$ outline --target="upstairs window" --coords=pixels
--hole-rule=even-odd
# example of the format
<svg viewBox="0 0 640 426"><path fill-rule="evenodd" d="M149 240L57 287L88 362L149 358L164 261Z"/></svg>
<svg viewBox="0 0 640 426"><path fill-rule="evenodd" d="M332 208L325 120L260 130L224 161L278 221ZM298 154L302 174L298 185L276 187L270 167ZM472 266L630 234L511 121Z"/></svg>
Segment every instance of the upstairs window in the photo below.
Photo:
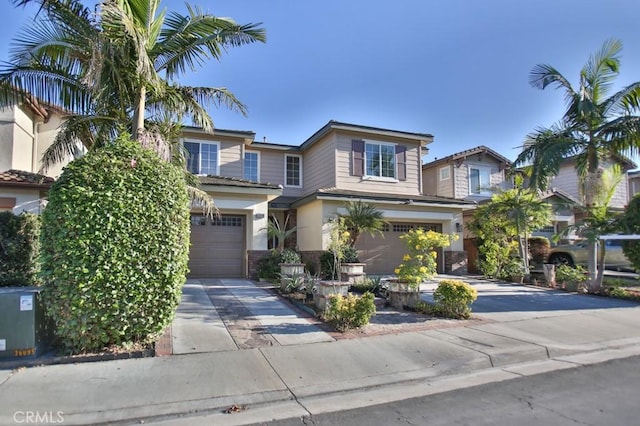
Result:
<svg viewBox="0 0 640 426"><path fill-rule="evenodd" d="M285 186L294 187L302 187L302 157L298 155L285 155Z"/></svg>
<svg viewBox="0 0 640 426"><path fill-rule="evenodd" d="M396 153L394 145L387 144L371 143L366 142L365 145L365 160L366 168L365 173L367 176L382 177L396 179L395 155Z"/></svg>
<svg viewBox="0 0 640 426"><path fill-rule="evenodd" d="M402 145L361 140L352 140L351 165L351 175L362 177L367 179L376 178L383 180L388 180L393 182L397 180L402 181L407 180L407 147Z"/></svg>
<svg viewBox="0 0 640 426"><path fill-rule="evenodd" d="M244 156L244 179L251 181L258 182L259 180L259 153L257 152L245 151Z"/></svg>
<svg viewBox="0 0 640 426"><path fill-rule="evenodd" d="M449 180L450 178L450 166L444 166L446 167L441 167L439 170L440 181Z"/></svg>
<svg viewBox="0 0 640 426"><path fill-rule="evenodd" d="M490 169L476 166L469 166L469 193L477 195L491 195L490 186Z"/></svg>
<svg viewBox="0 0 640 426"><path fill-rule="evenodd" d="M184 142L184 146L188 153L187 164L187 170L192 173L198 175L219 175L219 143L189 142Z"/></svg>

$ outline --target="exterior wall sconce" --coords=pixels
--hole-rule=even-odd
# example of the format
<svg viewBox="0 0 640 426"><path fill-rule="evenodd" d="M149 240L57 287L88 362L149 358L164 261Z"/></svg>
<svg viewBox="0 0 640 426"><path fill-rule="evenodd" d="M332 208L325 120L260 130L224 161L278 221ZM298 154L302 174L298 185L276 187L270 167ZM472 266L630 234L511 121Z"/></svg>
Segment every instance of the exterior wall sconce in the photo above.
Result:
<svg viewBox="0 0 640 426"><path fill-rule="evenodd" d="M455 225L456 232L460 233L461 231L462 233L462 225L458 222L456 222Z"/></svg>

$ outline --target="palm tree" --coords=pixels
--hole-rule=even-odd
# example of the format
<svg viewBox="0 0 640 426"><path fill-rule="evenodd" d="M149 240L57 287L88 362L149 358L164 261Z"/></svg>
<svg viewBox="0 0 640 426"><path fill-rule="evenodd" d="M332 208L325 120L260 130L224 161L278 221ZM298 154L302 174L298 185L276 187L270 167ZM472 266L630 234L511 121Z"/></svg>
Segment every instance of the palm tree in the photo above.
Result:
<svg viewBox="0 0 640 426"><path fill-rule="evenodd" d="M571 157L575 158L577 171L582 184L585 204L587 208L595 205L599 172L602 164L621 155L632 155L640 153L640 117L636 115L640 108L640 82L635 82L607 97L615 78L619 73L622 42L615 40L607 40L598 51L591 56L580 72L579 86L576 90L563 75L550 65L536 65L530 73L530 84L535 88L544 89L550 86L564 90L567 109L560 122L548 128L539 128L527 136L523 150L515 161L515 165L527 165L531 186L538 189L546 189L550 178L558 173L561 164ZM595 285L596 269L596 246L594 242L589 245L589 267L590 281Z"/></svg>
<svg viewBox="0 0 640 426"><path fill-rule="evenodd" d="M0 66L0 107L23 101L25 97L32 96L65 112L67 120L43 158L44 168L75 154L79 140L86 149L93 149L111 140L117 134L127 130L135 138L174 144L165 150L171 159L180 153L177 145L163 135L159 138L154 133L169 121L180 123L185 117L206 131L213 131L213 122L206 108L212 105L224 105L246 114L245 106L225 88L196 87L182 86L175 81L188 70L194 70L208 59L220 59L227 48L265 40L265 31L256 24L238 25L232 19L215 17L187 4L188 15L159 10L160 0L103 0L95 12L77 0L13 0L19 6L34 2L40 5L40 13L45 19L37 19L21 32L15 41L9 62Z"/></svg>
<svg viewBox="0 0 640 426"><path fill-rule="evenodd" d="M347 203L346 207L347 213L338 216L343 218L345 227L350 230L351 246L354 247L360 236L364 231L373 236L378 233L382 236L382 230L385 223L383 213L372 204L358 200Z"/></svg>

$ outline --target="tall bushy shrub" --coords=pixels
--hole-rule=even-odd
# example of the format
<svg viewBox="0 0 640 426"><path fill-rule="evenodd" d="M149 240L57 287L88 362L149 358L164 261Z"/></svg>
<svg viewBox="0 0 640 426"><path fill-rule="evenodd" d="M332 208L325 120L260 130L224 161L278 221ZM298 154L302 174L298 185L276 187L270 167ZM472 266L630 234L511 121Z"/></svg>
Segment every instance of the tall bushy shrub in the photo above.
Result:
<svg viewBox="0 0 640 426"><path fill-rule="evenodd" d="M38 260L39 246L40 220L39 216L26 212L16 215L10 212L0 212L0 287L13 286L34 286L39 284L38 275L39 265Z"/></svg>
<svg viewBox="0 0 640 426"><path fill-rule="evenodd" d="M628 204L621 220L624 232L631 234L640 234L640 194L636 194ZM625 255L631 262L633 266L636 270L640 270L640 241L636 240L627 240L622 242L623 246L623 251Z"/></svg>
<svg viewBox="0 0 640 426"><path fill-rule="evenodd" d="M163 330L172 320L180 298L182 286L186 278L189 242L189 200L182 171L132 141L120 139L69 164L49 192L49 203L43 213L43 228L41 241L44 294L47 311L55 322L57 333L63 345L72 352L101 350L105 346L136 342L147 342Z"/></svg>

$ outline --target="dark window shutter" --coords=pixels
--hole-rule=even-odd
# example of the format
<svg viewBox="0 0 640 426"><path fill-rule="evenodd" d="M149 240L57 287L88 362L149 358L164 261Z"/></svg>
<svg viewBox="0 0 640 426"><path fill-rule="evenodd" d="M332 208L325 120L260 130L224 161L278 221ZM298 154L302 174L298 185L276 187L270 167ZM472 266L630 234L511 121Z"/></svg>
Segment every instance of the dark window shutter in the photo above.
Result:
<svg viewBox="0 0 640 426"><path fill-rule="evenodd" d="M406 171L406 147L404 146L396 145L395 149L396 155L396 163L397 171L398 177L397 175L398 180L405 181L407 180Z"/></svg>
<svg viewBox="0 0 640 426"><path fill-rule="evenodd" d="M365 142L362 140L352 140L352 175L357 176L364 176L364 160Z"/></svg>

